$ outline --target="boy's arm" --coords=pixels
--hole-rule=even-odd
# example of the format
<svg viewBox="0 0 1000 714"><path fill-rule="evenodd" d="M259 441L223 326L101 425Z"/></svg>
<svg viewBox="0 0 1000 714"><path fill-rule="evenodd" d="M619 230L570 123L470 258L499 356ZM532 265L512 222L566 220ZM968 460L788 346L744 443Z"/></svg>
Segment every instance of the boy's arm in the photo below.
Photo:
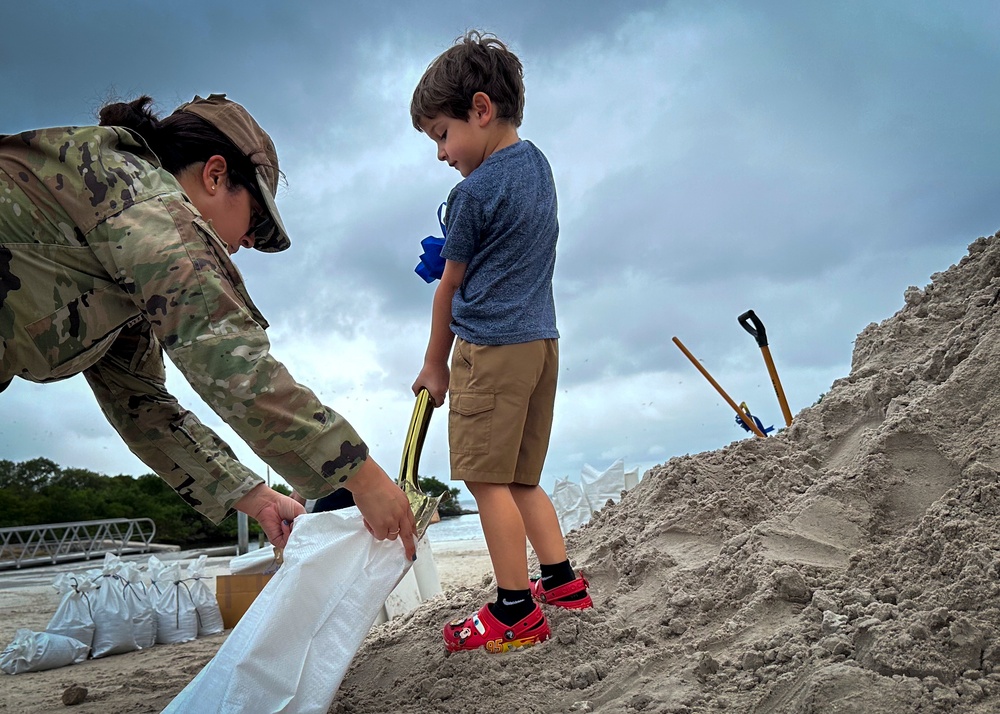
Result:
<svg viewBox="0 0 1000 714"><path fill-rule="evenodd" d="M432 402L435 407L442 405L448 388L450 373L448 361L454 338L450 327L452 319L452 301L464 278L467 264L447 260L439 285L435 293L433 302L431 331L422 369L412 387L414 394L418 394L422 387L428 390Z"/></svg>

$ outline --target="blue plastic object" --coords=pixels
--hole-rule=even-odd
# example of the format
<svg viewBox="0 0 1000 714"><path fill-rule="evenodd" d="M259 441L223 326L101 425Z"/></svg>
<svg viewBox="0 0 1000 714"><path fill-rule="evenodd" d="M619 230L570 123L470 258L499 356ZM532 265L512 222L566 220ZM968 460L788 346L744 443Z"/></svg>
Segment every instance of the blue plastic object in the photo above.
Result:
<svg viewBox="0 0 1000 714"><path fill-rule="evenodd" d="M746 416L752 419L760 431L766 436L774 430L774 426L764 427L760 419L750 413L749 409L744 401L740 406ZM751 431L750 427L737 415L735 418L736 424L748 432Z"/></svg>
<svg viewBox="0 0 1000 714"><path fill-rule="evenodd" d="M442 218L442 213L447 203L443 203L438 207L437 216L442 233L442 237L428 236L421 241L421 245L424 251L420 256L420 263L415 267L415 271L425 282L430 283L442 277L446 260L440 256L440 252L445 243L446 231Z"/></svg>

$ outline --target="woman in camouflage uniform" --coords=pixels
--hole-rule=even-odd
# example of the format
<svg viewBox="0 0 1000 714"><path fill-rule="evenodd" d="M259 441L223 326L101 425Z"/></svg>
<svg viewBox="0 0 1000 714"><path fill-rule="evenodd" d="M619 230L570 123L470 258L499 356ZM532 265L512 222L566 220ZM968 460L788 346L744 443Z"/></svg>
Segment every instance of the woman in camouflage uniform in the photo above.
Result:
<svg viewBox="0 0 1000 714"><path fill-rule="evenodd" d="M44 129L0 136L0 391L16 377L36 382L55 381L83 372L104 413L132 451L196 509L216 523L237 509L258 520L272 543L283 547L293 518L305 510L299 503L272 490L236 459L228 445L177 402L165 388L164 351L201 396L260 456L306 498L318 498L342 486L350 490L375 538L401 538L408 558L414 557L413 520L405 495L368 454L367 446L344 418L323 404L270 355L265 321L251 300L230 255L245 246L272 253L286 249L290 243L274 203L279 174L277 154L269 137L243 107L221 95L194 98L160 121L149 109L151 98L104 106L99 126Z"/></svg>

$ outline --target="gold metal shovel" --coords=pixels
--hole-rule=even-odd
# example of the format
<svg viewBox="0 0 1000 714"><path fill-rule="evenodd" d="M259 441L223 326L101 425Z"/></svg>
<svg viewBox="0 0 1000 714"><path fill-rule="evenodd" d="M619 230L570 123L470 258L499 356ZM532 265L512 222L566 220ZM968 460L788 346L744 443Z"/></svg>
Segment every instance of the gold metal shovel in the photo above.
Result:
<svg viewBox="0 0 1000 714"><path fill-rule="evenodd" d="M421 389L417 396L402 455L398 484L407 497L416 521L416 534L417 540L423 537L444 494L435 497L429 496L421 491L418 481L418 468L420 455L433 410L427 389Z"/></svg>

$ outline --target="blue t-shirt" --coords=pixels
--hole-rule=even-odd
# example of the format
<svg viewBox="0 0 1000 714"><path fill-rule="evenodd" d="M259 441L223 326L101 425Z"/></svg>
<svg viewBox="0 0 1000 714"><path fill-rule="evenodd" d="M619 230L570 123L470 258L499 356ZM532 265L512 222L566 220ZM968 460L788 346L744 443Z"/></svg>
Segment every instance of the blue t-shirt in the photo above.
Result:
<svg viewBox="0 0 1000 714"><path fill-rule="evenodd" d="M493 154L450 192L446 214L446 242L440 253L445 259L468 264L463 282L453 299L451 329L459 337L474 344L487 345L517 344L540 339L558 338L552 284L558 234L557 203L554 180L547 159L531 142L522 140Z"/></svg>

